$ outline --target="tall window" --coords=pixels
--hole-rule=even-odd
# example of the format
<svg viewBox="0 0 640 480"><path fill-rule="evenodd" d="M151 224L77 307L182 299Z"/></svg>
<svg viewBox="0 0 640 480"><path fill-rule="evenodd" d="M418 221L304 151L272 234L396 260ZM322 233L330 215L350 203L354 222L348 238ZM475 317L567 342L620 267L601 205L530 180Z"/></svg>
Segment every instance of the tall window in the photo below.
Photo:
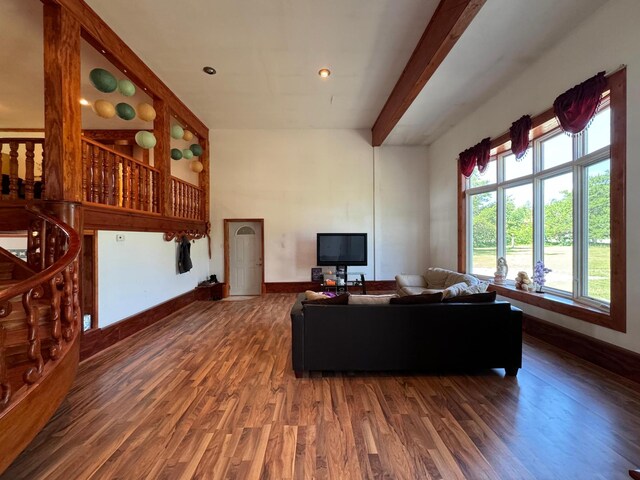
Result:
<svg viewBox="0 0 640 480"><path fill-rule="evenodd" d="M547 275L546 291L606 309L611 299L610 226L610 200L611 142L609 101L606 97L591 125L581 136L568 137L559 127L535 139L525 157L518 162L510 151L494 156L484 175L475 171L467 181L466 192L467 230L467 271L480 275L492 276L498 257L505 256L509 265L511 281L521 269L532 275L535 262L540 260L553 271Z"/></svg>

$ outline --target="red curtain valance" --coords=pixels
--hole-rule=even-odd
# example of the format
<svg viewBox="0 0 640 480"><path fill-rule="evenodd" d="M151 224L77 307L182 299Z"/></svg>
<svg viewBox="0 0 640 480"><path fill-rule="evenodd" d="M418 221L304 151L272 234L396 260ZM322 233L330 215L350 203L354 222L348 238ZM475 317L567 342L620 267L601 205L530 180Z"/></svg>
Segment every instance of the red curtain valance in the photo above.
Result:
<svg viewBox="0 0 640 480"><path fill-rule="evenodd" d="M585 129L595 114L597 110L602 95L606 88L607 83L604 71L570 89L555 99L553 106L555 115L564 131L576 135Z"/></svg>
<svg viewBox="0 0 640 480"><path fill-rule="evenodd" d="M529 143L529 132L532 126L532 118L528 115L524 115L518 120L512 123L510 130L510 135L512 152L515 156L516 160L521 160L525 155L527 151Z"/></svg>
<svg viewBox="0 0 640 480"><path fill-rule="evenodd" d="M460 169L462 174L466 177L470 177L474 168L477 164L479 172L483 173L488 165L490 156L490 138L486 138L472 147L467 149L459 154Z"/></svg>
<svg viewBox="0 0 640 480"><path fill-rule="evenodd" d="M480 173L484 173L489 163L491 146L490 147L491 141L489 137L484 139L474 147L473 147L476 151L477 165Z"/></svg>

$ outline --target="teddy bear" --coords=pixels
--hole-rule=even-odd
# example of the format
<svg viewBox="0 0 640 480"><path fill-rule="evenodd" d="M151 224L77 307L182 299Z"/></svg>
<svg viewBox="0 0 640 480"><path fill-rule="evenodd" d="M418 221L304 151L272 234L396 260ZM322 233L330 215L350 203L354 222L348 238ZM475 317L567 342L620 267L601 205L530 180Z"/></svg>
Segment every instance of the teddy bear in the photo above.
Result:
<svg viewBox="0 0 640 480"><path fill-rule="evenodd" d="M532 292L535 288L533 282L525 271L519 271L515 279L515 285L517 289L523 290L528 292Z"/></svg>

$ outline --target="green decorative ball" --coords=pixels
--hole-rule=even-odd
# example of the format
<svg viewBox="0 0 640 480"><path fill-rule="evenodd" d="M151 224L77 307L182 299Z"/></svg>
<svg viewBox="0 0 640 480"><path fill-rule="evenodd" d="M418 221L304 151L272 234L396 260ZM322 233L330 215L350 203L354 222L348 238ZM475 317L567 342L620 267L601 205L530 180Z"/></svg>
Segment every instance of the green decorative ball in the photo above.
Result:
<svg viewBox="0 0 640 480"><path fill-rule="evenodd" d="M136 133L135 138L136 143L142 148L147 149L153 148L156 144L156 139L153 133L143 130Z"/></svg>
<svg viewBox="0 0 640 480"><path fill-rule="evenodd" d="M118 103L116 106L116 112L118 116L124 120L128 121L134 119L136 115L136 113L133 107L126 103Z"/></svg>
<svg viewBox="0 0 640 480"><path fill-rule="evenodd" d="M182 151L183 157L183 158L188 159L192 159L194 155L192 151L189 149L185 149Z"/></svg>
<svg viewBox="0 0 640 480"><path fill-rule="evenodd" d="M202 147L198 144L193 144L189 147L192 152L194 156L198 157L202 155L203 151Z"/></svg>
<svg viewBox="0 0 640 480"><path fill-rule="evenodd" d="M180 139L184 136L184 131L182 127L181 126L176 124L171 127L171 137L175 139Z"/></svg>
<svg viewBox="0 0 640 480"><path fill-rule="evenodd" d="M171 151L171 158L174 160L179 160L183 158L183 154L182 154L181 150L180 150L176 148L172 148Z"/></svg>
<svg viewBox="0 0 640 480"><path fill-rule="evenodd" d="M136 91L136 87L135 86L130 80L126 79L122 79L118 81L118 90L123 96L130 97L134 95Z"/></svg>
<svg viewBox="0 0 640 480"><path fill-rule="evenodd" d="M100 68L96 68L91 71L89 76L92 84L96 89L102 92L106 93L110 93L115 91L118 86L118 82L116 78L108 71Z"/></svg>

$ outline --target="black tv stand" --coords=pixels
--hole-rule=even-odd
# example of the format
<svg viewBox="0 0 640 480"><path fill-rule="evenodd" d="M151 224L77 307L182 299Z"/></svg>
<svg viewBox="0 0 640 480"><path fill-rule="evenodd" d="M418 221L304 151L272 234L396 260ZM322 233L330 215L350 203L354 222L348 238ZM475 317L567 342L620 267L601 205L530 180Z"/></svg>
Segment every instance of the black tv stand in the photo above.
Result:
<svg viewBox="0 0 640 480"><path fill-rule="evenodd" d="M361 286L362 294L366 294L365 276L364 273L360 273L360 280L348 281L348 269L347 265L337 265L335 271L335 285L327 285L325 280L323 283L324 290L335 289L336 293L340 293L347 292L349 286Z"/></svg>

